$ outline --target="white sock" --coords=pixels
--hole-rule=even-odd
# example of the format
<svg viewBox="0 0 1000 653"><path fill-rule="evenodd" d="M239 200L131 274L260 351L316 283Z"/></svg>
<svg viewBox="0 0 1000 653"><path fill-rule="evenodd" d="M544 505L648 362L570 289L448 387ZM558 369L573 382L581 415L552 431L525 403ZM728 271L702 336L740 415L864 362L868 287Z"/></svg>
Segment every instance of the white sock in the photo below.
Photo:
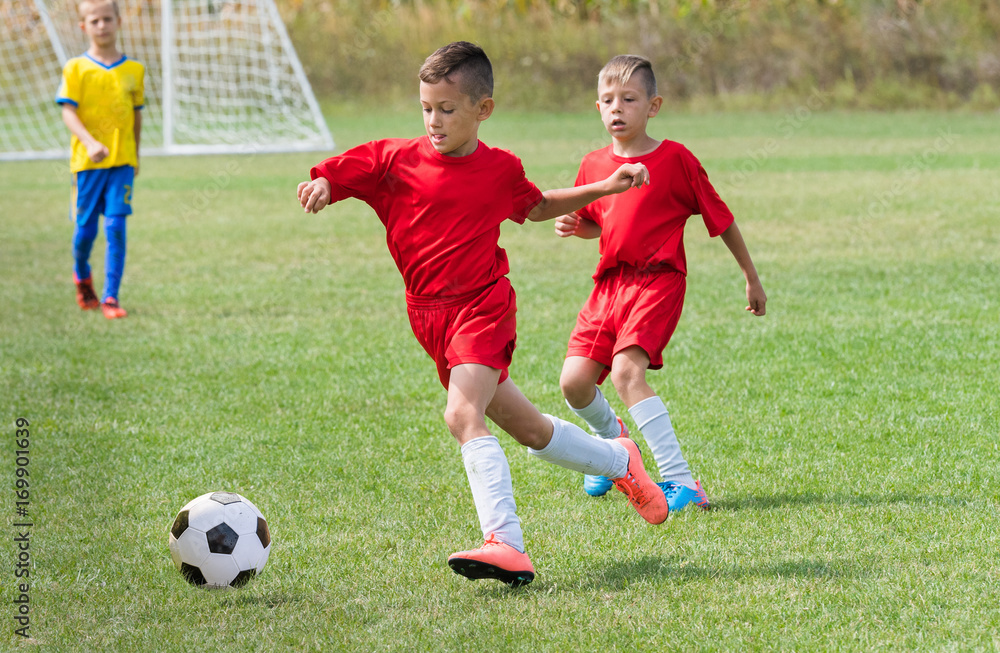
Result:
<svg viewBox="0 0 1000 653"><path fill-rule="evenodd" d="M545 415L553 424L553 434L550 442L543 450L528 449L529 454L536 456L546 461L581 473L605 476L612 479L624 476L627 472L629 457L628 451L619 442L593 437L574 424L549 415Z"/></svg>
<svg viewBox="0 0 1000 653"><path fill-rule="evenodd" d="M657 464L662 479L694 488L695 482L686 461L683 457L666 407L657 395L634 404L629 410L652 453Z"/></svg>
<svg viewBox="0 0 1000 653"><path fill-rule="evenodd" d="M613 439L620 436L621 430L617 416L607 400L599 388L595 388L596 392L595 398L588 406L578 409L567 403L571 410L588 424L599 437L606 439Z"/></svg>
<svg viewBox="0 0 1000 653"><path fill-rule="evenodd" d="M525 549L520 521L516 513L516 506L513 494L511 475L507 459L495 435L473 439L462 445L461 450L463 460L479 519L484 539L492 532L499 541L507 544L523 553Z"/></svg>

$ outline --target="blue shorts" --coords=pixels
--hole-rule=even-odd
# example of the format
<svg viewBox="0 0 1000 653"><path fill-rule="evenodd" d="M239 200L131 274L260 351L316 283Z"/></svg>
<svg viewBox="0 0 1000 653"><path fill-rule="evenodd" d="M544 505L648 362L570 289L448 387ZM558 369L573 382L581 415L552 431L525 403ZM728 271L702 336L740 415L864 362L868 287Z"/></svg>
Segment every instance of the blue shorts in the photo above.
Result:
<svg viewBox="0 0 1000 653"><path fill-rule="evenodd" d="M134 178L134 168L128 165L111 168L80 171L74 174L73 182L75 199L72 208L71 219L81 226L100 215L132 215L131 200Z"/></svg>

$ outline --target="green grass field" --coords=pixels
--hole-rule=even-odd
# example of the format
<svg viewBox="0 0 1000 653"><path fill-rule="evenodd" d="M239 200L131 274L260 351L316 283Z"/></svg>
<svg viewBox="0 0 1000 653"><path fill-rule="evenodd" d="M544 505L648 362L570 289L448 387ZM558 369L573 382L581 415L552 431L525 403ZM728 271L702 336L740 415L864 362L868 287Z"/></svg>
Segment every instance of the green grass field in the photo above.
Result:
<svg viewBox="0 0 1000 653"><path fill-rule="evenodd" d="M322 154L145 159L137 183L122 301L131 317L114 323L75 307L71 278L68 172L63 162L0 164L0 387L6 430L4 526L0 555L4 633L0 649L70 651L348 651L995 650L1000 647L1000 457L997 389L1000 378L1000 140L994 115L814 113L804 106L787 114L665 115L651 123L654 135L684 142L698 155L739 221L770 298L765 318L745 314L742 277L727 249L694 218L687 229L690 273L686 309L662 370L649 376L669 407L687 458L707 488L713 512L682 511L657 528L640 520L618 492L598 500L584 496L579 475L535 460L504 436L536 582L516 591L492 581L468 582L447 569L446 556L482 541L458 450L443 424L444 392L406 323L401 281L384 247L382 228L367 206L352 200L310 217L297 208L293 189ZM597 261L596 242L558 240L545 223L504 229L519 301L519 344L511 375L542 410L568 417L557 383L565 342ZM244 493L268 516L274 542L268 567L248 588L228 592L203 592L186 584L170 563L166 534L176 512L190 498L217 488ZM483 140L515 150L541 188L571 183L581 154L604 142L598 115L507 115L501 110L483 126ZM17 536L15 498L16 418L30 421L30 641L15 635ZM421 134L416 110L392 115L330 114L339 149L373 138ZM95 248L95 269L103 270L103 234Z"/></svg>

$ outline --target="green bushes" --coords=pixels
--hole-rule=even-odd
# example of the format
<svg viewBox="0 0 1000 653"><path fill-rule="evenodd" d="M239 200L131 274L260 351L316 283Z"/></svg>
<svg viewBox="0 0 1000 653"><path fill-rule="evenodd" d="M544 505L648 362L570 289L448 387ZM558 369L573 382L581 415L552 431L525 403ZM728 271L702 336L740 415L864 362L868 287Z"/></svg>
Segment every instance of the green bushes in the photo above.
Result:
<svg viewBox="0 0 1000 653"><path fill-rule="evenodd" d="M427 54L448 41L463 39L480 43L490 55L496 69L498 101L509 107L565 109L592 102L597 71L610 56L623 52L643 54L653 61L665 97L673 105L771 108L799 101L818 89L828 94L839 107L894 109L914 107L996 109L1000 106L1000 5L994 2L957 2L849 0L547 0L384 0L367 4L352 0L282 0L282 11L305 67L319 94L335 102L375 104L413 99L416 70Z"/></svg>

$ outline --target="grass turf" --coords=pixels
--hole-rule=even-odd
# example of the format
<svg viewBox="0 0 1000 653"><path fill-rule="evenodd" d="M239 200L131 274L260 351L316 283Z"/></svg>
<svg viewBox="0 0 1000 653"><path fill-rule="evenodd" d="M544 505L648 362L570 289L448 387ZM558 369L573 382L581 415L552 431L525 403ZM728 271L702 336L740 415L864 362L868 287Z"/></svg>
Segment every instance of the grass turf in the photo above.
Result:
<svg viewBox="0 0 1000 653"><path fill-rule="evenodd" d="M746 315L740 272L722 242L708 239L696 216L687 229L690 274L685 313L653 384L667 401L686 455L716 508L710 513L680 512L659 528L643 523L616 492L596 501L583 494L579 475L534 460L504 437L537 581L522 591L456 577L445 564L448 553L477 545L481 538L458 451L443 425L444 392L406 324L401 282L383 245L381 226L365 205L350 200L311 217L297 209L293 190L320 154L145 159L137 182L122 300L131 317L112 323L73 304L65 163L0 164L0 273L0 380L8 432L7 479L15 485L15 418L30 420L31 638L14 635L16 535L13 492L8 492L6 544L0 545L7 648L79 651L378 650L974 650L1000 647L1000 566L997 380L1000 360L1000 225L996 218L1000 142L993 115L816 113L806 105L786 114L662 115L650 124L654 136L682 141L694 151L737 216L770 298L766 318ZM556 386L565 342L596 262L596 243L557 240L549 225L510 226L503 232L519 297L519 345L511 375L542 410L568 416ZM174 514L188 499L215 488L243 492L267 515L275 543L264 573L238 592L205 592L189 587L172 567L165 542ZM529 176L543 188L571 183L581 154L604 142L597 115L506 115L501 111L483 126L482 138L522 155ZM332 115L340 149L372 138L421 134L415 114ZM100 288L103 235L92 257Z"/></svg>

